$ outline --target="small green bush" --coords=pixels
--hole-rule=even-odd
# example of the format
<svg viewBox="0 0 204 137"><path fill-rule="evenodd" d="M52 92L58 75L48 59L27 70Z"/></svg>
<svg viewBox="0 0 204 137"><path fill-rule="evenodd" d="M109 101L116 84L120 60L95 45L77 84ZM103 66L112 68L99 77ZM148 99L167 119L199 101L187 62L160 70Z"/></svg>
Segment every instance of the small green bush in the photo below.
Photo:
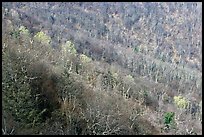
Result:
<svg viewBox="0 0 204 137"><path fill-rule="evenodd" d="M27 29L23 26L22 25L19 29L20 34L29 35L29 30Z"/></svg>
<svg viewBox="0 0 204 137"><path fill-rule="evenodd" d="M143 93L143 94L146 99L148 97L148 93L145 89Z"/></svg>
<svg viewBox="0 0 204 137"><path fill-rule="evenodd" d="M10 32L10 35L15 38L19 38L20 34L20 32L18 31L14 31Z"/></svg>
<svg viewBox="0 0 204 137"><path fill-rule="evenodd" d="M175 113L173 112L166 112L164 115L164 123L168 128L169 126L169 125L173 123Z"/></svg>
<svg viewBox="0 0 204 137"><path fill-rule="evenodd" d="M88 63L92 61L92 59L87 56L83 54L80 55L80 61L81 59L82 63Z"/></svg>
<svg viewBox="0 0 204 137"><path fill-rule="evenodd" d="M44 33L44 32L41 31L37 33L34 37L35 39L44 44L49 44L51 42L51 38Z"/></svg>
<svg viewBox="0 0 204 137"><path fill-rule="evenodd" d="M174 103L180 108L186 108L188 106L188 102L184 97L180 96L175 96L174 99Z"/></svg>
<svg viewBox="0 0 204 137"><path fill-rule="evenodd" d="M134 51L137 53L140 51L138 46L134 48Z"/></svg>
<svg viewBox="0 0 204 137"><path fill-rule="evenodd" d="M76 55L77 52L75 48L73 43L71 41L67 41L63 46L62 44L62 50L64 54L67 54L68 51L70 54Z"/></svg>

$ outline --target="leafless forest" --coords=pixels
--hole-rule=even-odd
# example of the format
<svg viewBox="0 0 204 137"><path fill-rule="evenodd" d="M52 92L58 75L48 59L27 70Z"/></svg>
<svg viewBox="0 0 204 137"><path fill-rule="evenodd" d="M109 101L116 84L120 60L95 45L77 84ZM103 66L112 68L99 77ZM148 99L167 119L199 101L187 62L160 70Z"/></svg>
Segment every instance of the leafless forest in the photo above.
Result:
<svg viewBox="0 0 204 137"><path fill-rule="evenodd" d="M99 2L2 2L2 134L6 135L11 134L26 135L30 134L55 135L202 135L202 3L195 2Z"/></svg>

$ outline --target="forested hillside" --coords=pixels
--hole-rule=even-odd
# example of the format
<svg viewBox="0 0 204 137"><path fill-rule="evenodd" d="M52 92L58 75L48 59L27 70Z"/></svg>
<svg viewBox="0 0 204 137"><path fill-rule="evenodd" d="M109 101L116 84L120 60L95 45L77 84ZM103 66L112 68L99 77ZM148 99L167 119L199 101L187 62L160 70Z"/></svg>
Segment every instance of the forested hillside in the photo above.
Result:
<svg viewBox="0 0 204 137"><path fill-rule="evenodd" d="M202 9L202 3L190 2L171 2L167 3L151 2L12 2L2 2L2 123L2 134L24 134L79 135L131 135L186 134L196 135L202 133Z"/></svg>

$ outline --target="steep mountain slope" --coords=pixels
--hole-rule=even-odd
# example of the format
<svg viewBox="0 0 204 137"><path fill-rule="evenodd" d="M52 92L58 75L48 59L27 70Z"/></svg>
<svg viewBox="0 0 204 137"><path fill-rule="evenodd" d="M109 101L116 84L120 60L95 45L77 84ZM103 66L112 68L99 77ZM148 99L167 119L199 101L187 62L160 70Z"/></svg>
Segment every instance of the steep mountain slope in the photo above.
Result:
<svg viewBox="0 0 204 137"><path fill-rule="evenodd" d="M6 126L15 129L14 134L202 134L202 55L201 50L202 46L201 33L201 3L48 3L2 3L2 27L3 55L2 66L3 72L2 91L3 99L3 133L8 135L10 131L5 131ZM8 112L14 120L10 123L15 123L13 127L6 122Z"/></svg>

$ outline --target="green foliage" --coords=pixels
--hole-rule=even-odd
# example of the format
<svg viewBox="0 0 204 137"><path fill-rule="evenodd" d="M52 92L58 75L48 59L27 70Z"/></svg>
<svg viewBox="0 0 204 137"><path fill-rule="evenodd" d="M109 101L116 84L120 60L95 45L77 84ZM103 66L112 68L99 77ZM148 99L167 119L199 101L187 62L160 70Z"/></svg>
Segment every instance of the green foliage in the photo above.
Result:
<svg viewBox="0 0 204 137"><path fill-rule="evenodd" d="M173 112L166 112L164 115L164 124L169 127L170 124L171 126L172 122L173 124L174 118L175 113Z"/></svg>
<svg viewBox="0 0 204 137"><path fill-rule="evenodd" d="M134 50L137 54L139 51L139 47L138 46L134 48Z"/></svg>
<svg viewBox="0 0 204 137"><path fill-rule="evenodd" d="M82 63L89 63L93 60L87 56L83 54L80 55L80 61L81 59Z"/></svg>
<svg viewBox="0 0 204 137"><path fill-rule="evenodd" d="M63 46L62 44L62 50L64 55L68 54L67 53L67 52L71 54L76 55L77 52L75 48L73 43L71 41L67 41Z"/></svg>
<svg viewBox="0 0 204 137"><path fill-rule="evenodd" d="M43 32L41 31L37 33L34 37L36 40L44 44L49 44L51 42L51 38Z"/></svg>
<svg viewBox="0 0 204 137"><path fill-rule="evenodd" d="M20 34L27 35L29 35L29 30L27 29L25 28L27 27L21 26L19 29Z"/></svg>
<svg viewBox="0 0 204 137"><path fill-rule="evenodd" d="M176 107L182 108L186 108L188 106L188 102L184 97L180 96L174 96L174 103L178 106Z"/></svg>
<svg viewBox="0 0 204 137"><path fill-rule="evenodd" d="M7 53L3 53L2 70L2 96L3 110L12 114L16 121L24 125L28 125L33 127L38 123L43 125L43 116L49 111L51 116L47 120L48 124L47 129L58 131L57 133L51 132L51 134L147 134L150 130L155 132L160 125L155 125L154 122L146 118L151 114L159 121L164 119L164 124L169 127L173 125L175 112L166 112L163 117L159 117L161 112L160 102L158 102L157 97L162 96L163 102L169 102L173 93L162 95L161 89L165 91L177 91L176 84L180 84L178 87L187 94L191 90L196 90L201 87L200 80L202 76L197 77L197 72L193 73L189 76L189 72L178 66L175 66L168 62L169 58L169 51L165 52L157 59L152 55L161 53L163 49L163 44L156 45L152 34L152 39L140 37L135 32L137 28L131 28L131 38L128 35L126 27L122 30L124 35L119 38L115 35L114 37L106 30L98 35L92 34L99 31L90 31L91 36L96 40L100 37L110 40L115 44L131 45L136 42L146 44L148 43L152 46L144 46L146 45L137 46L133 49L136 54L132 54L130 58L126 58L130 52L118 54L124 48L119 46L119 50L115 50L115 45L110 50L108 46L104 46L99 43L100 46L95 48L94 39L90 39L79 35L76 39L79 43L83 43L82 46L89 45L94 48L92 51L99 54L94 54L94 58L102 58L99 56L105 56L109 60L114 59L118 65L114 68L108 69L109 63L100 62L100 60L92 62L92 58L82 54L76 57L77 52L73 43L70 41L63 43L61 51L55 50L49 45L51 38L41 31L36 34L33 41L30 36L29 30L24 26L14 29L19 24L25 24L24 20L18 20L10 16L6 17L5 13L5 20L9 19L14 22L9 25L9 21L5 23L8 28L3 27L5 31L12 30L2 36L4 37L3 48ZM49 93L60 100L60 105L64 104L64 112L57 108L53 108L54 105L48 105L49 107L44 107L45 103L40 100L42 91L45 92L42 96L46 96L47 91L57 88L55 94ZM78 36L78 31L67 31L66 26L64 26L65 31L57 30L58 23L50 29L54 35L53 44L63 40L61 34L67 33L64 37ZM186 108L188 101L181 96L174 96L174 103L180 108ZM70 13L69 18L72 23L77 23L82 29L86 29L87 25L76 21L76 16ZM116 30L117 25L113 25L108 21L105 26L110 30ZM19 55L11 54L7 52L13 49L17 53L27 57L31 57L31 59L23 58ZM37 25L42 23L40 19L26 25L31 26L34 22L35 28L41 28ZM56 23L56 18L60 19L64 15L49 17ZM44 88L42 88L46 80L54 79ZM28 10L33 6L20 6L24 10ZM147 77L144 80L139 77L132 77L138 75L134 73ZM29 22L33 18L29 14L26 20ZM104 92L103 84L104 82L108 92ZM192 83L196 84L195 88L190 88ZM156 84L151 79L155 79L160 83ZM124 101L120 94L128 98ZM38 102L43 102L40 110ZM120 20L116 13L112 15ZM37 61L44 65L35 65ZM146 128L154 124L155 128ZM149 21L142 19L142 24ZM13 14L18 11L20 10L12 10ZM49 24L45 28L47 29L51 28ZM159 52L152 52L155 47L159 47L154 50ZM46 103L51 103L45 97ZM45 134L40 129L38 133ZM97 23L93 26L100 28ZM42 14L42 18L46 18L46 15ZM202 100L199 107L202 109ZM119 28L123 28L120 24L125 24L119 23ZM186 53L186 49L180 49ZM97 64L102 67L94 67ZM54 71L56 77L52 77ZM27 73L34 75L30 77ZM51 107L54 112L48 109ZM186 90L182 90L182 85ZM171 109L172 104L168 104ZM184 124L189 124L185 120ZM179 134L181 130L175 132ZM131 75L126 74L130 71ZM141 102L144 98L145 103ZM72 35L68 33L76 33ZM122 37L126 39L124 42ZM137 36L138 40L134 40ZM128 67L124 67L127 63ZM188 83L189 87L185 87ZM97 21L97 18L92 19ZM90 83L95 86L90 86ZM15 3L12 7L14 9ZM6 48L12 46L12 48Z"/></svg>
<svg viewBox="0 0 204 137"><path fill-rule="evenodd" d="M27 79L26 78L27 71L26 70L24 65L23 67L23 62L22 58L15 58L15 54L9 55L11 56L7 55L10 54L7 52L2 55L4 67L1 69L3 70L2 77L3 77L2 84L2 92L3 98L2 102L4 107L3 109L8 112L11 112L14 117L16 121L20 122L23 126L35 126L35 124L41 122L41 116L42 112L36 108L36 105L34 101L33 102L33 97L31 93L31 88L29 83ZM14 55L13 59L10 57Z"/></svg>
<svg viewBox="0 0 204 137"><path fill-rule="evenodd" d="M143 93L145 99L146 98L148 97L148 93L145 89Z"/></svg>
<svg viewBox="0 0 204 137"><path fill-rule="evenodd" d="M18 31L19 31L20 35L20 38L19 39L25 43L23 45L27 47L32 44L30 42L31 39L29 30L25 27L23 26L21 26ZM21 41L20 44L22 44Z"/></svg>
<svg viewBox="0 0 204 137"><path fill-rule="evenodd" d="M15 38L19 38L20 34L20 32L18 31L14 31L10 32L10 35Z"/></svg>

